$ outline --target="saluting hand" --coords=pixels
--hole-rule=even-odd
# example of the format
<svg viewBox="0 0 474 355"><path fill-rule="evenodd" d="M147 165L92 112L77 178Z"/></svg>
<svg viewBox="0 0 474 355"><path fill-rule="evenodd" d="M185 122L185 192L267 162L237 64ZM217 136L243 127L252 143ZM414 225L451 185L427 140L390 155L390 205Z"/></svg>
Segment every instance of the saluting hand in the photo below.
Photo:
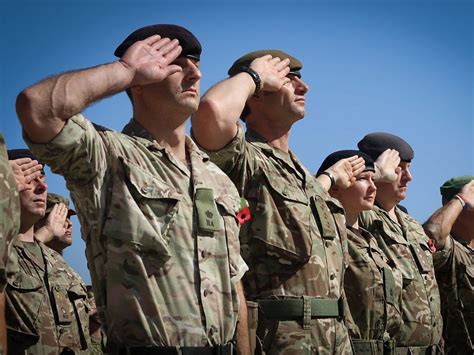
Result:
<svg viewBox="0 0 474 355"><path fill-rule="evenodd" d="M378 182L392 182L396 181L401 169L399 168L400 160L399 152L394 149L387 149L379 156L375 162L376 172L374 176L374 180Z"/></svg>
<svg viewBox="0 0 474 355"><path fill-rule="evenodd" d="M10 165L14 174L17 188L18 192L20 192L28 189L31 187L30 183L34 180L42 175L42 171L43 165L39 164L37 160L33 160L29 158L22 158L14 160L10 160Z"/></svg>
<svg viewBox="0 0 474 355"><path fill-rule="evenodd" d="M171 64L180 54L182 50L177 39L171 40L168 38L162 38L158 35L153 35L141 41L137 41L125 52L120 61L133 75L131 86L142 85L146 85L155 82L163 81L167 77L172 74L182 70L180 66Z"/></svg>
<svg viewBox="0 0 474 355"><path fill-rule="evenodd" d="M290 79L286 77L290 70L289 65L291 61L287 58L283 60L277 57L273 57L270 55L266 55L252 61L250 67L258 73L260 77L261 83L261 91L274 92L280 90L281 87L290 81Z"/></svg>
<svg viewBox="0 0 474 355"><path fill-rule="evenodd" d="M460 192L460 193L465 201L469 206L468 210L474 211L474 180L473 180L471 181L465 185L463 187Z"/></svg>
<svg viewBox="0 0 474 355"><path fill-rule="evenodd" d="M45 226L52 235L52 237L57 236L63 236L66 232L67 225L66 224L66 220L68 209L65 204L59 203L54 205L52 210L48 216L46 221Z"/></svg>
<svg viewBox="0 0 474 355"><path fill-rule="evenodd" d="M365 164L364 159L356 155L348 158L342 159L337 162L327 170L332 174L335 180L336 185L344 189L349 187L353 185L356 180L356 176L363 172L365 168Z"/></svg>

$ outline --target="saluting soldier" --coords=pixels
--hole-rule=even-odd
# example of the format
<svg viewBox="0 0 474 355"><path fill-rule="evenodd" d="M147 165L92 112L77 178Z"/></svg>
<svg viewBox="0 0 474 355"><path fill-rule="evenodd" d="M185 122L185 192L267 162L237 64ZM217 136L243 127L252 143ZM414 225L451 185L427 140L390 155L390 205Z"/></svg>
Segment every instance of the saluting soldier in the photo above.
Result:
<svg viewBox="0 0 474 355"><path fill-rule="evenodd" d="M440 346L442 327L442 320L440 310L440 296L433 265L433 258L434 246L419 223L408 214L402 211L397 205L406 198L408 185L412 178L410 170L411 162L414 157L414 152L412 148L406 141L399 137L385 132L377 132L366 135L358 144L359 149L376 160L386 149L394 149L398 151L401 160L397 171L397 178L392 182L376 182L377 192L374 210L361 212L359 224L372 233L377 240L379 246L388 258L390 266L400 271L403 279L402 303L401 310L403 322L400 331L395 338L397 345L397 354L436 354L442 351Z"/></svg>
<svg viewBox="0 0 474 355"><path fill-rule="evenodd" d="M21 220L19 233L12 244L12 251L7 266L6 311L8 343L8 354L88 354L90 345L88 325L88 306L86 288L74 279L74 273L59 254L35 239L34 224L45 215L47 188L44 173L37 177L25 188L20 191ZM9 159L20 162L24 159L37 160L27 149L8 150Z"/></svg>
<svg viewBox="0 0 474 355"><path fill-rule="evenodd" d="M444 322L443 333L446 354L474 354L474 176L465 175L451 178L444 183L440 188L443 206L434 213L423 226L428 236L433 239L436 249L434 256L434 264L441 297L441 308Z"/></svg>
<svg viewBox="0 0 474 355"><path fill-rule="evenodd" d="M355 181L348 187L334 186L329 189L329 193L340 201L344 208L346 215L346 220L349 258L347 262L348 266L344 278L344 288L350 312L347 317L349 330L355 354L368 355L395 354L395 337L400 330L401 322L401 307L402 277L400 271L391 267L385 254L380 248L374 236L358 224L359 212L371 210L374 205L377 189L375 185L375 179L381 180L396 177L395 170L398 166L400 160L397 152L393 150L387 150L375 163L369 155L357 150L341 150L333 153L326 157L316 175L319 176L330 167L342 160L356 155L364 159L365 170L355 177Z"/></svg>
<svg viewBox="0 0 474 355"><path fill-rule="evenodd" d="M56 172L64 176L79 217L99 315L108 340L107 351L126 354L175 354L189 352L231 354L237 328L237 341L241 352L248 351L246 308L239 280L248 268L239 253L239 225L237 214L241 208L241 200L233 184L186 135L186 120L198 107L200 95L200 64L201 44L191 32L177 25L152 25L135 30L116 49L117 61L92 68L56 75L26 89L18 96L17 111L32 150ZM123 134L95 126L80 113L93 102L125 90L129 95L133 108L133 117Z"/></svg>
<svg viewBox="0 0 474 355"><path fill-rule="evenodd" d="M199 109L192 117L192 133L198 143L210 153L211 158L235 183L239 191L249 202L251 220L243 226L240 234L242 254L250 268L244 279L246 298L259 303L258 334L264 350L270 354L352 353L347 329L344 323L343 294L344 255L347 251L344 212L339 202L329 196L289 148L288 142L292 125L305 116L305 95L310 89L301 76L302 62L281 50L262 50L249 53L236 60L229 70L230 77L212 87L202 98ZM355 157L349 163L349 171L364 161ZM239 117L247 124L246 134L239 123ZM335 174L321 179L340 179Z"/></svg>

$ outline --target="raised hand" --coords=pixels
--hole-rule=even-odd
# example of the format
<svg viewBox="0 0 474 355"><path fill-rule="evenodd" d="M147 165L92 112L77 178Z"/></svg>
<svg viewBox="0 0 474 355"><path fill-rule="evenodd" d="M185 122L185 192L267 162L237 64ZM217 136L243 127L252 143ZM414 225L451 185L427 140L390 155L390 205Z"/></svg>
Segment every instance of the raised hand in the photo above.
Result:
<svg viewBox="0 0 474 355"><path fill-rule="evenodd" d="M402 170L398 167L400 163L399 151L392 149L387 149L379 156L375 162L376 172L374 178L375 181L380 182L391 182L396 181L399 173Z"/></svg>
<svg viewBox="0 0 474 355"><path fill-rule="evenodd" d="M66 231L66 220L68 209L64 203L60 203L54 205L52 210L49 215L45 223L45 226L52 235L52 237L57 236L63 236Z"/></svg>
<svg viewBox="0 0 474 355"><path fill-rule="evenodd" d="M474 210L474 180L471 181L465 185L463 187L460 192L461 196L462 194L463 199L469 206L468 210Z"/></svg>
<svg viewBox="0 0 474 355"><path fill-rule="evenodd" d="M339 160L339 161L329 168L327 169L333 176L335 180L336 185L342 188L347 188L351 186L355 182L358 175L363 172L365 168L365 164L364 159L356 155L351 157Z"/></svg>
<svg viewBox="0 0 474 355"><path fill-rule="evenodd" d="M14 174L17 188L18 192L20 192L30 188L31 187L30 183L34 180L42 175L42 171L43 165L39 164L37 160L33 160L29 158L22 158L14 160L10 160L10 165Z"/></svg>
<svg viewBox="0 0 474 355"><path fill-rule="evenodd" d="M272 92L280 90L281 87L290 81L290 79L286 77L290 70L289 65L291 61L287 58L283 60L277 57L273 57L270 55L266 55L252 61L250 67L258 73L260 77L261 81L261 91L265 91Z"/></svg>
<svg viewBox="0 0 474 355"><path fill-rule="evenodd" d="M120 61L133 75L131 86L140 85L146 85L155 82L160 82L170 75L182 70L180 66L171 64L180 54L182 50L177 39L171 40L168 38L162 38L158 35L154 35L141 41L137 41L125 52Z"/></svg>

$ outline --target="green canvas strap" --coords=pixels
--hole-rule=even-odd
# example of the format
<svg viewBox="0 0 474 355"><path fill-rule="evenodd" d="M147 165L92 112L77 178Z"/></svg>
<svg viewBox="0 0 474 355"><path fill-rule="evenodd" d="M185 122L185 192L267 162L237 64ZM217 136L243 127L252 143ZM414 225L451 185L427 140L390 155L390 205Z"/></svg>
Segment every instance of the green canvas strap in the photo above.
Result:
<svg viewBox="0 0 474 355"><path fill-rule="evenodd" d="M205 232L214 232L218 231L222 229L220 215L218 211L217 206L215 202L213 194L213 190L208 188L197 188L195 194L195 204L197 212L198 220L198 227L200 231Z"/></svg>
<svg viewBox="0 0 474 355"><path fill-rule="evenodd" d="M351 339L353 349L355 355L375 355L384 354L384 342L381 340L367 340L355 339Z"/></svg>
<svg viewBox="0 0 474 355"><path fill-rule="evenodd" d="M258 300L259 307L261 307L263 313L267 319L286 320L296 320L303 319L304 324L309 324L309 318L339 318L344 316L344 311L342 305L342 300L334 299L325 299L304 297L303 299L282 299Z"/></svg>
<svg viewBox="0 0 474 355"><path fill-rule="evenodd" d="M397 301L395 289L395 281L392 270L388 267L385 267L381 270L383 270L383 276L384 288L385 298L386 302L391 304L393 305L397 305Z"/></svg>

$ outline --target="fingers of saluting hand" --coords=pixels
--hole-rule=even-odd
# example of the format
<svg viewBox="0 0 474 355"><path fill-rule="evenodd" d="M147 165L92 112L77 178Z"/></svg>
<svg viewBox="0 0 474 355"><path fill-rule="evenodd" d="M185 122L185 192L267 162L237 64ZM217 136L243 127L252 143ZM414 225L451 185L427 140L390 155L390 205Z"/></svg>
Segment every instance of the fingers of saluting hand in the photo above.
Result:
<svg viewBox="0 0 474 355"><path fill-rule="evenodd" d="M363 158L362 157L358 157L358 158L352 161L351 164L352 172L353 176L356 176L363 172L365 168L365 162Z"/></svg>
<svg viewBox="0 0 474 355"><path fill-rule="evenodd" d="M287 70L288 70L289 73L289 67L290 61L287 57L286 59L279 61L275 63L275 67L278 71ZM278 57L277 59L279 59Z"/></svg>

